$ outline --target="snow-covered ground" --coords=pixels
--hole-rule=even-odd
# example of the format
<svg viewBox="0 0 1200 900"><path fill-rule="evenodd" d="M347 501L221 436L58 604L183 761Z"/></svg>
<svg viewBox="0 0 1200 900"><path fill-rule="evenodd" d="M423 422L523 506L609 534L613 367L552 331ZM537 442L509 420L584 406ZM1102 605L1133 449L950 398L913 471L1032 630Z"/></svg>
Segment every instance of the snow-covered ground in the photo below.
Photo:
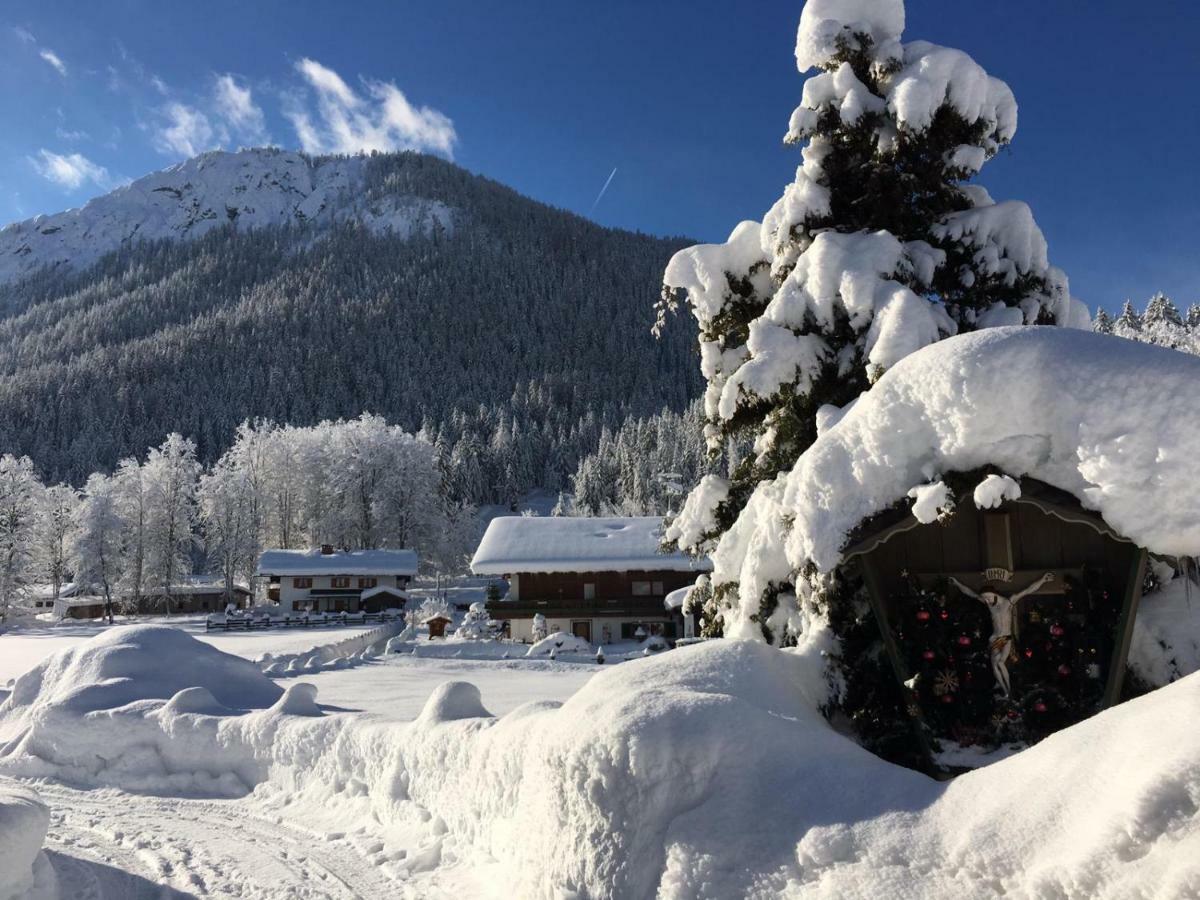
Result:
<svg viewBox="0 0 1200 900"><path fill-rule="evenodd" d="M167 624L181 629L200 640L226 652L248 659L258 659L268 652L274 655L301 652L317 646L331 643L376 628L373 624L361 626L315 626L307 628L280 628L249 631L205 631L204 616L176 616L169 619L141 619L137 621L152 624ZM21 675L58 650L78 645L107 630L108 626L95 622L79 622L56 625L24 627L0 633L0 691L8 681Z"/></svg>
<svg viewBox="0 0 1200 900"><path fill-rule="evenodd" d="M1067 729L1025 752L945 784L885 763L835 732L815 709L824 664L817 657L749 642L717 641L608 666L410 654L277 685L240 659L217 653L176 629L118 631L56 656L22 679L0 713L0 776L32 778L51 814L45 853L66 896L417 897L1000 897L1189 897L1200 891L1200 742L1191 712L1200 701L1200 680L1193 676ZM342 691L410 675L428 687L445 676L469 676L437 687L414 719L418 691L399 692L389 714L387 687L371 694L368 713L315 708L310 685L345 704ZM542 696L498 717L505 705Z"/></svg>

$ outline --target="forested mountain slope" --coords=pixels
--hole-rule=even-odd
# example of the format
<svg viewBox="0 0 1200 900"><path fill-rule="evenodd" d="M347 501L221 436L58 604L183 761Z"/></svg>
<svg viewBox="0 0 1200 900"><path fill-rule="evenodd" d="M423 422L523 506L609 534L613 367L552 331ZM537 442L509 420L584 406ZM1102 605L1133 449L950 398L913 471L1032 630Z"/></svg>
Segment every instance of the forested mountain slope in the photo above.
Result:
<svg viewBox="0 0 1200 900"><path fill-rule="evenodd" d="M667 408L681 409L700 392L690 329L676 328L660 341L650 334L664 264L682 243L609 229L533 201L437 158L408 153L339 160L259 150L198 157L179 207L162 208L163 191L125 188L109 196L101 217L77 211L0 232L2 250L17 232L54 219L61 229L84 220L66 242L76 255L0 285L0 451L30 454L47 478L77 480L160 441L171 430L194 438L205 461L218 456L242 420L259 417L300 425L372 411L409 429L424 427L473 501L502 500L532 486L561 487L580 455L594 448L602 427ZM150 224L103 256L94 251L113 237L93 223L136 221L140 209ZM277 187L286 175L306 186L290 208ZM244 211L218 222L206 213L227 201ZM251 183L228 176L244 162L257 173ZM216 185L202 182L207 171L220 175Z"/></svg>

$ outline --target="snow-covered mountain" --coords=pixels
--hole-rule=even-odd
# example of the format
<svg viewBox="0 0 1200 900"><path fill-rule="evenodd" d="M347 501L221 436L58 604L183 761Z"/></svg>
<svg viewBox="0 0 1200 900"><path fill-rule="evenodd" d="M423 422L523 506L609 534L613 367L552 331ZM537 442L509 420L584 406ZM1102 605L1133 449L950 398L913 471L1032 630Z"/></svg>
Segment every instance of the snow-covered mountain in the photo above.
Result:
<svg viewBox="0 0 1200 900"><path fill-rule="evenodd" d="M335 222L358 221L375 233L391 232L400 238L453 227L453 212L441 202L393 193L368 202L363 191L367 159L363 157L315 157L274 149L253 149L234 153L213 151L144 177L88 202L85 206L8 225L0 231L0 283L8 283L47 267L84 268L131 241L196 238L229 222L240 229L307 224L322 226Z"/></svg>
<svg viewBox="0 0 1200 900"><path fill-rule="evenodd" d="M580 459L629 418L683 409L699 392L694 332L683 319L659 341L650 334L664 266L684 242L610 229L540 203L440 158L414 153L315 158L274 150L206 154L97 198L82 208L12 226L0 233L0 453L29 454L45 478L77 481L160 442L172 430L196 440L206 462L220 455L243 420L262 418L300 426L372 412L436 440L463 474L463 494L478 503L508 502L533 488L563 489Z"/></svg>

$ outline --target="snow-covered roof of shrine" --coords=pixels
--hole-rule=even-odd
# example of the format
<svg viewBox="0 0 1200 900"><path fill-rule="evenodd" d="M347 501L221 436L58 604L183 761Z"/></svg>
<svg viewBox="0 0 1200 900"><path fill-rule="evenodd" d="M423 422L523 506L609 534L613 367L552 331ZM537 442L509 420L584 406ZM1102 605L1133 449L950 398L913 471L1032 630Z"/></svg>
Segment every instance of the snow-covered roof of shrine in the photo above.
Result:
<svg viewBox="0 0 1200 900"><path fill-rule="evenodd" d="M499 517L491 521L471 562L472 572L483 574L630 571L708 571L708 561L692 559L681 553L658 553L663 531L662 517Z"/></svg>
<svg viewBox="0 0 1200 900"><path fill-rule="evenodd" d="M305 550L290 550L272 549L262 552L256 572L257 575L315 576L328 575L415 575L417 570L417 556L415 551L406 549L392 550L381 550L338 551L324 555L319 549Z"/></svg>
<svg viewBox="0 0 1200 900"><path fill-rule="evenodd" d="M1029 476L1068 492L1125 537L1154 552L1174 556L1200 556L1200 357L1105 335L1051 326L988 329L938 342L905 358L845 411L824 409L822 433L790 472L757 488L742 516L713 552L717 582L737 581L742 605L755 609L766 584L789 580L809 562L826 572L838 565L847 538L860 523L911 495L918 519L931 521L946 498L940 475L993 466L1015 478ZM1010 487L991 480L957 501L987 506L1002 501Z"/></svg>

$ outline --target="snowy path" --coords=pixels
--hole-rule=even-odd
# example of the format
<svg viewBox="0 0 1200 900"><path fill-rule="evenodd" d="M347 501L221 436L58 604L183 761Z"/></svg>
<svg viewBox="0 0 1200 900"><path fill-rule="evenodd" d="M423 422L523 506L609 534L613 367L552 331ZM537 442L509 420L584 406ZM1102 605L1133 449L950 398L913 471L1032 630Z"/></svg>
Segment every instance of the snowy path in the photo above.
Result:
<svg viewBox="0 0 1200 900"><path fill-rule="evenodd" d="M377 841L352 835L319 834L258 812L249 801L190 800L133 795L114 790L82 791L43 782L36 788L53 810L46 849L59 878L63 896L88 900L149 897L334 898L402 896L404 885L388 874L388 855Z"/></svg>

